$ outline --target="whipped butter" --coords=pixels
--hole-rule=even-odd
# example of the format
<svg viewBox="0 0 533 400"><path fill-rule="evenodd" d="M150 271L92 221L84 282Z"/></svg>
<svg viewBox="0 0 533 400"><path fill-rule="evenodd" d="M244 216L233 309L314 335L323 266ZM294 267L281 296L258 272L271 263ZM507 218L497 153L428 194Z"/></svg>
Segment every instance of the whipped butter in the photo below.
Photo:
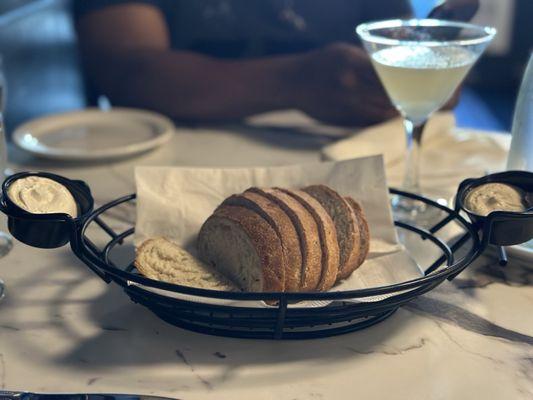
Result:
<svg viewBox="0 0 533 400"><path fill-rule="evenodd" d="M7 193L11 201L21 208L28 212L36 214L66 213L75 219L78 216L77 205L70 191L63 185L51 179L37 176L29 176L27 177L18 179L9 186Z"/></svg>
<svg viewBox="0 0 533 400"><path fill-rule="evenodd" d="M474 188L466 196L464 204L467 209L481 216L486 216L494 211L504 211L523 212L527 210L525 194L522 190L511 185L499 183L487 183Z"/></svg>

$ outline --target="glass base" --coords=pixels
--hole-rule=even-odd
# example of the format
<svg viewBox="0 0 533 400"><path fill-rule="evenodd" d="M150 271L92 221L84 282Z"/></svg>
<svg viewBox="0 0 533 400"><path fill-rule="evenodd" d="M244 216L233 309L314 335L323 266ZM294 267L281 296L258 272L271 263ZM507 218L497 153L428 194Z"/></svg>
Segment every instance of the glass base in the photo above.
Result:
<svg viewBox="0 0 533 400"><path fill-rule="evenodd" d="M391 197L391 202L394 219L403 222L420 226L428 226L442 218L443 212L435 207L432 207L420 201L404 197L404 196L395 195Z"/></svg>

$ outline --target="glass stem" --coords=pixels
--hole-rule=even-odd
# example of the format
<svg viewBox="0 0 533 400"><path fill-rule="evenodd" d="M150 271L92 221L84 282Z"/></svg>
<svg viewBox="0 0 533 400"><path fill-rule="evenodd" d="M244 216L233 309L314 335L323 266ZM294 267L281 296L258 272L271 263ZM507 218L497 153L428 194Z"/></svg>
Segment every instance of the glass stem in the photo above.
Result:
<svg viewBox="0 0 533 400"><path fill-rule="evenodd" d="M405 175L402 187L405 191L421 194L420 185L419 171L420 169L420 159L421 143L423 131L426 124L426 121L416 124L408 119L404 119L404 125L407 137L407 151Z"/></svg>

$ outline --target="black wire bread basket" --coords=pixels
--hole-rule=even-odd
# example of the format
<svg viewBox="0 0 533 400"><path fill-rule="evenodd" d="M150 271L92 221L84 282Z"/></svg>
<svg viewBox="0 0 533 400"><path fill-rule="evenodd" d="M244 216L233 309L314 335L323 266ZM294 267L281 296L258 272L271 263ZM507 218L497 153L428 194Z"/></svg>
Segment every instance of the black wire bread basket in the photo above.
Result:
<svg viewBox="0 0 533 400"><path fill-rule="evenodd" d="M473 215L464 209L463 202L466 195L473 187L488 182L508 182L521 187L527 192L533 192L533 173L512 171L464 181L459 187L454 210L422 196L390 188L391 195L413 199L434 210L439 217L436 222L426 227L395 221L399 235L409 235L411 239L433 248L434 259L420 266L424 273L417 279L386 286L344 291L294 293L286 292L231 292L210 290L178 285L150 279L139 274L134 265L135 252L132 243L134 229L131 225L118 232L112 228L109 215L118 208L126 205L135 206L136 194L124 196L93 210L93 202L89 187L84 182L71 180L49 173L22 173L11 176L3 183L0 210L8 216L8 228L15 238L34 247L45 248L59 247L69 242L73 253L105 282L118 284L133 301L146 307L166 322L182 328L207 334L243 338L270 339L304 339L325 337L347 333L368 327L385 319L407 302L433 289L447 279L451 280L472 263L489 245L504 246L521 243L533 238L533 213L531 209L523 213L495 211L486 217ZM79 212L77 219L64 214L31 214L21 209L11 202L7 193L10 184L16 180L31 175L45 177L58 181L70 190L78 204ZM438 235L452 223L462 232L447 241ZM107 239L98 244L90 239L89 231L103 234ZM269 305L264 307L252 306L259 301ZM320 303L321 306L305 306L309 302ZM117 253L122 261L117 263Z"/></svg>

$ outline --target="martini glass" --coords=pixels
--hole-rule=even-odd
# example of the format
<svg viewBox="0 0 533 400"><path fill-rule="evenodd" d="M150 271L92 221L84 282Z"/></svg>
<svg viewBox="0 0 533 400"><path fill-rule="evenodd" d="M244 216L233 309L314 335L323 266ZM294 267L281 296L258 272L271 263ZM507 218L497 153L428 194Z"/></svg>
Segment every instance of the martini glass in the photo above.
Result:
<svg viewBox="0 0 533 400"><path fill-rule="evenodd" d="M448 101L468 72L486 48L496 33L496 29L465 23L431 19L413 19L411 20L390 20L366 23L359 25L356 30L391 101L403 117L407 141L406 169L402 189L417 194L421 194L419 175L420 152L423 131L428 118ZM396 218L407 222L422 221L435 218L434 211L418 201L398 196L392 198L393 211Z"/></svg>

